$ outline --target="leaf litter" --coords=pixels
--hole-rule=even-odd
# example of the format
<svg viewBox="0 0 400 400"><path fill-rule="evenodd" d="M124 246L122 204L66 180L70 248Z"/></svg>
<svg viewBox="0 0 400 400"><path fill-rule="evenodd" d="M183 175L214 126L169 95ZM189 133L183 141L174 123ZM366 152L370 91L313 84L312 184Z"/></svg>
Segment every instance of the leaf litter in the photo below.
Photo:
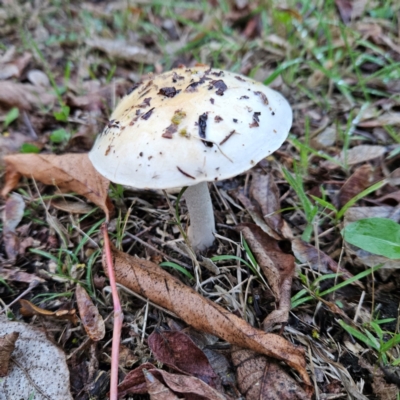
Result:
<svg viewBox="0 0 400 400"><path fill-rule="evenodd" d="M31 182L37 159L27 167L26 179L21 182L16 160L13 172L4 183L22 196L25 206L23 217L12 232L20 243L6 243L4 222L0 246L0 299L10 306L2 309L20 319L18 307L14 302L20 295L51 314L66 308L79 281L87 289L106 325L102 346L112 338L107 317L112 309L100 264L98 222L111 211L105 196L108 192L121 214L110 220L110 229L120 250L159 262L168 257L195 276L195 283L170 266L162 266L187 285L196 286L201 294L259 328L270 313L279 311L278 297L297 302L305 292L311 298L290 310L286 305L284 316L267 329L281 330L284 337L307 348L306 362L319 398L383 396L386 385L396 372L397 344L383 355L343 329L336 321L339 317L380 340L380 331L372 329L376 320L385 332L384 344L396 333L395 322L379 322L398 318L398 263L383 256L377 256L343 242L340 232L347 223L366 217L383 217L399 222L396 169L398 165L399 81L395 67L399 52L397 21L391 17L399 10L395 3L328 1L309 8L304 1L284 9L275 2L270 10L260 10L259 2L234 1L223 5L212 0L198 4L155 5L143 1L134 6L121 2L52 5L36 9L29 3L6 2L0 12L0 35L5 46L0 49L1 82L0 109L0 170L11 152L37 151L43 157L90 150L95 134L102 130L117 100L147 72L159 72L178 65L193 66L197 61L251 75L279 89L293 105L295 116L291 139L281 150L258 165L260 171L214 184L212 191L219 236L215 248L194 263L179 247L182 239L163 196L158 193L117 187L99 190L96 176L89 177L90 190L56 184L64 192L74 192L84 206L77 207L47 185L46 172ZM82 330L51 318L37 315L24 320L47 329L69 356L71 373L80 380L73 388L75 398L82 400L91 396L106 397L109 348L104 347L102 357ZM153 359L146 341L156 325L163 333L168 327L160 307L131 297L122 293L126 321L122 333L134 367ZM264 245L272 270L291 266L291 285L265 284L277 274L257 275ZM151 362L141 378L147 394L152 383L162 390L172 390ZM389 183L360 199L344 212L344 221L336 217L334 209L344 205L362 190L385 178ZM206 344L202 352L231 356L232 351L223 340ZM240 397L239 382L231 381L217 392L207 392L211 396ZM252 220L259 228L251 225L252 245L246 248L235 222L248 227ZM293 372L286 368L283 374L277 372L273 383L292 385ZM66 170L60 181L82 182L84 163L79 174ZM286 183L280 164L298 179L297 187ZM386 363L384 376L373 378L378 359ZM69 135L60 142L52 142L53 131L63 129ZM351 361L357 347L357 357L372 367L361 369ZM341 277L351 280L362 271L365 277L346 286ZM0 207L4 216L6 202L12 201L10 196L0 200ZM307 203L318 210L316 216L307 213ZM368 274L379 262L385 266L376 273ZM181 220L184 229L187 222L183 202ZM121 379L128 371L131 366L120 367ZM98 213L87 201L94 203L103 211ZM396 390L386 386L388 397ZM92 189L96 198L85 198ZM331 294L319 295L340 285ZM150 388L151 396L157 396L157 389ZM16 120L12 109L20 108ZM15 34L17 25L25 34ZM169 193L173 205L177 198ZM342 345L353 341L353 347ZM279 254L275 259L268 252Z"/></svg>

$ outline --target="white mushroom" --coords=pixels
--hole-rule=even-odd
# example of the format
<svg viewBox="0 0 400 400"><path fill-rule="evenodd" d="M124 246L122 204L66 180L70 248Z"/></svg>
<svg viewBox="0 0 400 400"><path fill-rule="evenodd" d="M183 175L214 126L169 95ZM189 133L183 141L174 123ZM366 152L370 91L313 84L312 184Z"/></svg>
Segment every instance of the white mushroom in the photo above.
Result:
<svg viewBox="0 0 400 400"><path fill-rule="evenodd" d="M103 176L116 183L138 188L164 189L188 186L184 196L188 207L190 219L189 238L194 249L200 251L210 246L214 242L215 223L207 182L222 180L242 173L279 148L288 135L292 122L292 112L288 103L282 95L258 82L234 73L202 66L190 68L180 68L155 76L149 76L122 99L112 115L108 124L98 137L89 155L94 166Z"/></svg>

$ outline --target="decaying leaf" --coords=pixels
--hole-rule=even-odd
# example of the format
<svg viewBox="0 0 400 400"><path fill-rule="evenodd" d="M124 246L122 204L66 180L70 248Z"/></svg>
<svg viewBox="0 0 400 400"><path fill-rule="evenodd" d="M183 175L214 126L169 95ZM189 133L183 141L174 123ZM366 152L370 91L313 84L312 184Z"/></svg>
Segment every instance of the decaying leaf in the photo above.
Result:
<svg viewBox="0 0 400 400"><path fill-rule="evenodd" d="M184 372L194 376L202 380L211 386L215 387L215 381L217 377L210 364L206 356L200 348L183 332L171 331L165 331L163 332L155 331L148 337L148 344L156 359L159 361L180 372Z"/></svg>
<svg viewBox="0 0 400 400"><path fill-rule="evenodd" d="M356 169L354 172L347 180L341 188L338 195L338 206L341 207L346 204L346 203L371 185L373 180L373 167L369 164L365 164Z"/></svg>
<svg viewBox="0 0 400 400"><path fill-rule="evenodd" d="M122 40L115 40L107 39L96 37L97 38L87 39L86 44L91 47L98 49L108 54L109 57L114 58L125 60L138 63L151 64L158 62L159 56L150 50L143 47L137 44L135 45L131 45L126 42Z"/></svg>
<svg viewBox="0 0 400 400"><path fill-rule="evenodd" d="M51 206L57 209L73 214L84 214L82 215L89 213L93 208L88 204L84 202L67 200L64 198L60 199L55 199L51 201Z"/></svg>
<svg viewBox="0 0 400 400"><path fill-rule="evenodd" d="M311 399L311 394L303 389L300 384L293 379L276 360L269 357L263 356L251 351L239 348L234 346L232 350L232 362L237 369L236 372L239 389L247 400L257 400L261 399L266 400L307 400Z"/></svg>
<svg viewBox="0 0 400 400"><path fill-rule="evenodd" d="M281 213L277 212L280 208L279 190L272 175L270 174L266 175L255 171L252 174L252 181L250 189L250 199L254 199L253 203L257 202L261 210L262 215L265 221L275 232L280 233L283 223Z"/></svg>
<svg viewBox="0 0 400 400"><path fill-rule="evenodd" d="M358 145L346 151L342 152L339 158L341 162L345 162L349 165L353 165L361 163L378 158L385 154L387 150L384 146L374 145Z"/></svg>
<svg viewBox="0 0 400 400"><path fill-rule="evenodd" d="M154 365L149 363L144 363L128 373L123 380L118 386L118 397L121 398L128 394L143 394L147 393L147 386L146 382L144 378L143 369L150 370L155 369Z"/></svg>
<svg viewBox="0 0 400 400"><path fill-rule="evenodd" d="M69 390L69 371L65 360L65 356L63 352L46 338L46 334L40 330L24 323L9 321L4 316L0 316L0 337L15 332L19 332L19 337L16 343L14 352L12 354L12 363L10 366L8 375L0 380L0 400L19 399L30 399L33 392L35 395L34 400L47 400L51 399L64 400L73 400Z"/></svg>
<svg viewBox="0 0 400 400"><path fill-rule="evenodd" d="M23 84L10 81L0 81L0 106L7 108L17 107L22 110L30 110L35 107L52 105L56 101L56 96L49 91L48 88L45 88L28 84Z"/></svg>
<svg viewBox="0 0 400 400"><path fill-rule="evenodd" d="M24 317L30 317L35 315L48 318L52 318L58 320L67 320L76 325L78 321L76 314L76 309L68 310L58 310L53 312L39 307L27 300L21 299L19 301L21 305L20 312Z"/></svg>
<svg viewBox="0 0 400 400"><path fill-rule="evenodd" d="M14 269L0 268L0 275L4 280L8 280L25 283L32 284L36 284L43 283L46 281L45 280L33 274L28 273Z"/></svg>
<svg viewBox="0 0 400 400"><path fill-rule="evenodd" d="M336 273L340 272L344 279L350 279L353 275L342 266L339 268L338 263L329 256L321 250L319 250L314 246L306 242L299 238L297 238L292 241L292 250L296 258L302 263L307 263L313 270L318 271L322 273L328 273L332 272ZM364 289L364 287L359 281L353 282Z"/></svg>
<svg viewBox="0 0 400 400"><path fill-rule="evenodd" d="M7 334L0 338L0 378L5 377L8 373L10 363L10 359L11 355L15 348L15 344L19 336L19 332L12 332Z"/></svg>
<svg viewBox="0 0 400 400"><path fill-rule="evenodd" d="M6 181L2 193L3 197L15 187L18 180L21 175L40 181L45 184L57 186L60 190L75 192L84 196L102 209L105 213L108 220L112 207L111 203L107 195L109 185L109 181L103 177L95 170L90 161L87 154L44 155L34 154L19 154L6 156L5 161L7 166L6 173Z"/></svg>
<svg viewBox="0 0 400 400"><path fill-rule="evenodd" d="M7 200L5 205L5 209L3 215L3 238L5 246L6 254L9 259L14 259L17 257L19 248L19 241L17 236L15 230L22 219L25 208L25 203L21 195L17 193L12 193Z"/></svg>
<svg viewBox="0 0 400 400"><path fill-rule="evenodd" d="M143 374L145 378L148 391L151 400L178 400L179 398L153 375L152 373L145 369L143 369Z"/></svg>
<svg viewBox="0 0 400 400"><path fill-rule="evenodd" d="M263 328L267 331L271 329L272 325L279 323L286 323L288 319L291 303L291 287L295 266L294 261L294 257L290 254L285 253L280 249L278 241L269 236L257 226L253 224L242 224L237 227L242 233L250 247L264 275L267 279L277 303L279 304L278 309L269 314L263 322Z"/></svg>
<svg viewBox="0 0 400 400"><path fill-rule="evenodd" d="M215 335L229 342L284 361L297 370L306 384L310 384L310 380L305 368L304 350L290 343L280 336L273 334L269 334L254 328L243 320L232 314L220 306L202 297L192 289L188 287L155 264L146 260L136 258L112 248L116 280L142 296L159 305L172 311L180 318L195 328ZM103 252L103 264L106 268L106 259L105 252Z"/></svg>
<svg viewBox="0 0 400 400"><path fill-rule="evenodd" d="M104 321L97 308L93 303L86 291L81 285L77 285L76 290L76 299L81 319L86 332L90 338L94 341L98 341L102 339L105 335L105 326Z"/></svg>

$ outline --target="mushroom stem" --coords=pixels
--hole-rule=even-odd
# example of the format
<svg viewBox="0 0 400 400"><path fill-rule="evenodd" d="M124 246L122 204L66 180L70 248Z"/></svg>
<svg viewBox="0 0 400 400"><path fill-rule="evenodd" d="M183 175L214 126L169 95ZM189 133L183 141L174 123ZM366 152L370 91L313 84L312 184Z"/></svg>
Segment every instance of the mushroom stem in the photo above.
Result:
<svg viewBox="0 0 400 400"><path fill-rule="evenodd" d="M192 246L195 251L202 251L213 244L214 241L215 223L212 204L207 182L202 182L195 185L188 187L185 192L184 195L189 213L190 223L188 234L189 239Z"/></svg>

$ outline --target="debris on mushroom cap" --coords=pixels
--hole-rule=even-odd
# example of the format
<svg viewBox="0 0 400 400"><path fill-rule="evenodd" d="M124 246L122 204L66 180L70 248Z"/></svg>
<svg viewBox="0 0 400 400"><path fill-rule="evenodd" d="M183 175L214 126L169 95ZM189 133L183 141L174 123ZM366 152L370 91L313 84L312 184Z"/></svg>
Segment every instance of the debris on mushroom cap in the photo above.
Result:
<svg viewBox="0 0 400 400"><path fill-rule="evenodd" d="M279 93L254 80L226 71L200 66L191 68L180 68L158 75L150 75L121 100L103 131L98 137L89 156L96 169L109 180L125 185L140 188L168 189L172 187L193 185L200 182L226 179L250 169L253 165L279 148L288 135L292 122L292 111L286 99Z"/></svg>

